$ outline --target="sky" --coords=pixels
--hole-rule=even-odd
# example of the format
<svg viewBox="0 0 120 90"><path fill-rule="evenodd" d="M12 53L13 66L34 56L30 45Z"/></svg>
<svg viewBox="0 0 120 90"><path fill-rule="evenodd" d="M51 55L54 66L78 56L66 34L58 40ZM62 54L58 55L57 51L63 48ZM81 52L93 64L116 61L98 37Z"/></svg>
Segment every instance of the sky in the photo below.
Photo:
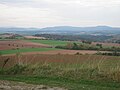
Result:
<svg viewBox="0 0 120 90"><path fill-rule="evenodd" d="M0 27L37 27L39 28L43 27L60 26L80 26L84 27L89 26L108 25L106 26L120 27L120 0L0 0Z"/></svg>

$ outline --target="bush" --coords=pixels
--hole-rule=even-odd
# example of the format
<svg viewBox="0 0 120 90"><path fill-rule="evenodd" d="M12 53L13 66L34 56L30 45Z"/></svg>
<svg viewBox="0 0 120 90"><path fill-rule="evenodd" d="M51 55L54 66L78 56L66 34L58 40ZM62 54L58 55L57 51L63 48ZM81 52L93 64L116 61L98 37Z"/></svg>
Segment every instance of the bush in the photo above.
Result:
<svg viewBox="0 0 120 90"><path fill-rule="evenodd" d="M0 75L1 75L5 74L5 70L1 68L0 69Z"/></svg>
<svg viewBox="0 0 120 90"><path fill-rule="evenodd" d="M7 70L6 74L14 74L12 75L20 74L24 72L26 68L26 66L17 64L11 68Z"/></svg>

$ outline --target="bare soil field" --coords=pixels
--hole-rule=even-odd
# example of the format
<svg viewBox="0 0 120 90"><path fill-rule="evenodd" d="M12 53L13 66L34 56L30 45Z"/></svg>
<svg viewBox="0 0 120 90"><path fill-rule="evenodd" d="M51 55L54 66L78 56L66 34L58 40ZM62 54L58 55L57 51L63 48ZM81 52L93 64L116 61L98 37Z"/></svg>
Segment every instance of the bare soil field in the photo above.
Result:
<svg viewBox="0 0 120 90"><path fill-rule="evenodd" d="M7 38L14 36L11 34L7 34L9 35L6 34L4 35L0 35L0 37Z"/></svg>
<svg viewBox="0 0 120 90"><path fill-rule="evenodd" d="M47 47L45 48L50 47L51 47L51 46L43 44L30 42L21 40L3 40L5 41L0 41L0 50L6 50L11 49L24 48L38 48Z"/></svg>
<svg viewBox="0 0 120 90"><path fill-rule="evenodd" d="M56 87L50 87L43 85L38 85L28 84L21 82L5 81L1 80L3 81L0 81L0 90L67 90L67 89Z"/></svg>
<svg viewBox="0 0 120 90"><path fill-rule="evenodd" d="M24 38L29 39L47 39L45 37L41 37L31 36L24 36Z"/></svg>

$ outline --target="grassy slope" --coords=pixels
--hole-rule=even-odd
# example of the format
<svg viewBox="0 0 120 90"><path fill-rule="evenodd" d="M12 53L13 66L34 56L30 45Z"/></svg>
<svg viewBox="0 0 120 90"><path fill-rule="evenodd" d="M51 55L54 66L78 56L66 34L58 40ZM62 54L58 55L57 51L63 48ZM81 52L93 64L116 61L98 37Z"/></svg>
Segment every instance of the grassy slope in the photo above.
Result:
<svg viewBox="0 0 120 90"><path fill-rule="evenodd" d="M83 66L82 66L78 63L66 64L54 63L36 64L32 66L28 66L26 70L24 70L24 68L14 68L7 71L7 73L10 72L12 73L18 71L18 74L11 74L8 76L0 76L0 80L7 80L20 81L28 83L39 84L43 84L51 86L56 86L65 87L71 90L119 90L120 88L120 83L116 81L110 80L111 79L106 77L107 73L109 73L109 76L112 75L114 77L113 75L116 77L118 71L118 76L119 74L119 70L115 68L119 68L120 60L99 60L95 61L91 60L90 62L88 61L81 61L81 62ZM92 73L93 77L91 78L89 78L89 76L92 71ZM24 74L20 73L19 75L19 69L20 69L20 72L22 69ZM113 73L111 72L115 73L114 75L110 74L110 72ZM78 79L76 78L79 77L82 76L82 78ZM94 66L98 64L99 64L98 67ZM112 68L112 71L109 71L109 69L111 70ZM34 75L32 74L34 71ZM29 75L31 75L32 76L26 76ZM95 79L92 78L96 77ZM26 74L24 73L27 73L27 75ZM101 65L100 63L101 61ZM115 71L117 70L117 72ZM103 71L103 75L102 73ZM119 76L117 77L119 78ZM103 61L105 62L102 62ZM117 64L119 65L116 65Z"/></svg>
<svg viewBox="0 0 120 90"><path fill-rule="evenodd" d="M71 64L66 63L62 64L58 63L40 63L29 65L24 69L24 64L23 66L12 68L5 72L10 74L4 74L0 76L0 80L9 80L18 81L35 84L42 84L50 86L56 86L68 88L70 90L120 90L120 83L117 81L109 79L115 76L117 79L116 75L118 75L118 79L119 77L119 68L120 60L116 60L115 58L119 58L120 57L116 57L112 60L95 60L93 59L89 61L87 60L81 60L81 59L81 55L79 59L78 56L76 56L78 60L80 60L82 61L78 63L70 63ZM63 58L62 56L54 56L55 59L60 57ZM17 74L11 74L9 73L14 73L13 72ZM70 58L66 58L64 55L64 58L68 59ZM76 58L72 59L75 60L76 60ZM8 75L9 76L4 76L4 75ZM86 54L86 58L88 58ZM43 58L42 58L43 60L45 59ZM92 76L92 77L89 76L93 75ZM107 78L109 76L110 78ZM98 59L97 57L96 59ZM67 61L69 62L69 60ZM32 76L29 76L30 75ZM107 74L107 77L106 76Z"/></svg>
<svg viewBox="0 0 120 90"><path fill-rule="evenodd" d="M48 77L32 76L0 76L0 80L8 80L17 81L29 83L36 84L42 84L51 86L55 86L64 87L70 90L119 90L120 88L120 83L119 83L111 82L113 83L108 82L104 82L98 81L100 82L93 81L83 80L77 81L64 78L52 77Z"/></svg>
<svg viewBox="0 0 120 90"><path fill-rule="evenodd" d="M59 49L51 48L21 48L23 49L13 50L1 50L0 53L3 54L14 54L20 52L34 52L38 51L39 52L44 51L57 50Z"/></svg>

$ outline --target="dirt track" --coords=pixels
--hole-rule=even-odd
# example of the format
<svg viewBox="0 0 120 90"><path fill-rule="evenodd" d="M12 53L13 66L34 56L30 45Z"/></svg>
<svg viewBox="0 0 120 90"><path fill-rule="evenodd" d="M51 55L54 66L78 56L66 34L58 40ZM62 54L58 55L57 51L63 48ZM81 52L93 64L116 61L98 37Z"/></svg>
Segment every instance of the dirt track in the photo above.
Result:
<svg viewBox="0 0 120 90"><path fill-rule="evenodd" d="M57 87L50 87L43 85L36 85L28 84L20 82L6 81L0 81L0 90L68 90L66 89L65 89Z"/></svg>

